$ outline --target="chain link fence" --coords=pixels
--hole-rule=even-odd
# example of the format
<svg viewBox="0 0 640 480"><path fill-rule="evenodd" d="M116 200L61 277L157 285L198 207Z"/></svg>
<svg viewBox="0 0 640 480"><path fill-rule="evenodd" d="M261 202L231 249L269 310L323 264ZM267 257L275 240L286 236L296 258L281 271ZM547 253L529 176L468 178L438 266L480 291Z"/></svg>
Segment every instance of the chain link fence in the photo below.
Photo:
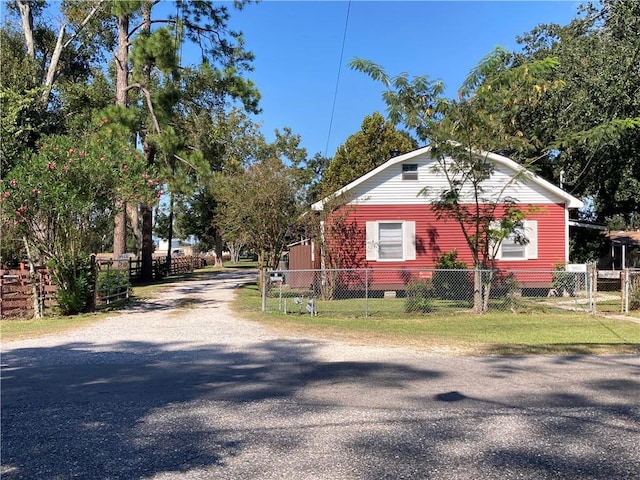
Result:
<svg viewBox="0 0 640 480"><path fill-rule="evenodd" d="M621 275L621 300L623 313L629 313L633 311L640 311L640 269L625 269Z"/></svg>
<svg viewBox="0 0 640 480"><path fill-rule="evenodd" d="M595 276L590 272L512 270L514 271L419 269L351 269L325 270L293 270L271 271L265 281L263 295L263 307L265 311L292 314L321 315L342 318L366 316L385 317L410 317L423 314L453 314L472 311L504 311L516 314L540 311L559 311L590 312L595 310L595 301L593 284Z"/></svg>

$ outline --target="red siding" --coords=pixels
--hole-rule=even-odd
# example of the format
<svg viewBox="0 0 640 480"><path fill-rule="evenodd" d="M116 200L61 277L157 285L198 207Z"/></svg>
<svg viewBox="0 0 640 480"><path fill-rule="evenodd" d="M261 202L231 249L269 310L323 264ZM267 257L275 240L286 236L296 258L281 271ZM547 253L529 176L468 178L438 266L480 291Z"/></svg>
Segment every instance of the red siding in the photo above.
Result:
<svg viewBox="0 0 640 480"><path fill-rule="evenodd" d="M354 233L350 238L333 239L333 250L345 252L341 267L360 268L366 266L373 268L434 268L439 256L455 249L458 253L458 259L466 262L470 268L473 264L471 254L463 235L460 225L454 220L438 220L430 207L423 205L360 205L352 208L349 213L349 220L355 223ZM538 259L522 261L497 261L498 269L552 270L556 264L565 262L565 213L564 206L560 204L546 204L544 205L518 205L521 210L527 212L526 220L538 220ZM416 260L400 262L366 262L366 245L364 235L366 221L411 220L416 221Z"/></svg>
<svg viewBox="0 0 640 480"><path fill-rule="evenodd" d="M291 270L299 270L316 269L320 268L320 259L318 253L320 252L312 252L313 248L311 244L299 244L290 248L289 253L289 259L288 268Z"/></svg>
<svg viewBox="0 0 640 480"><path fill-rule="evenodd" d="M316 276L313 270L320 269L320 263L319 252L312 252L312 244L299 244L290 248L289 253L289 258L288 269L296 271L296 274L287 274L287 283L293 288L310 288L313 284Z"/></svg>

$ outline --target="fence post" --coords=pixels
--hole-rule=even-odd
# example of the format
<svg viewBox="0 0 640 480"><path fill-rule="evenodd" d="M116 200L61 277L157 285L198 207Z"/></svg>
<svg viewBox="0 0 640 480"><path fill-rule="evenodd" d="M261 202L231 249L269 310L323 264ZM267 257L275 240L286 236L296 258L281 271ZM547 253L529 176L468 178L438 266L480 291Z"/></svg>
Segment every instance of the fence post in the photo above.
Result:
<svg viewBox="0 0 640 480"><path fill-rule="evenodd" d="M90 303L88 306L88 310L91 312L95 312L96 310L98 291L97 293L98 283L98 276L99 274L97 266L96 255L92 254L90 257L90 270L92 282L92 291Z"/></svg>
<svg viewBox="0 0 640 480"><path fill-rule="evenodd" d="M628 268L625 268L621 274L623 276L622 283L623 281L622 290L622 296L623 306L622 313L629 313L629 306L630 284L630 272Z"/></svg>
<svg viewBox="0 0 640 480"><path fill-rule="evenodd" d="M596 314L597 308L597 295L598 273L597 266L590 270L591 284L591 300L592 298L591 306L592 304L591 312Z"/></svg>
<svg viewBox="0 0 640 480"><path fill-rule="evenodd" d="M262 307L262 312L266 312L267 304L267 283L268 273L267 269L264 269L262 273L262 302L261 309Z"/></svg>
<svg viewBox="0 0 640 480"><path fill-rule="evenodd" d="M39 310L44 316L45 308L46 290L43 272L39 271L37 277L38 281L39 299L38 297L39 303Z"/></svg>
<svg viewBox="0 0 640 480"><path fill-rule="evenodd" d="M369 284L368 275L369 270L367 267L365 270L365 317L368 317L368 288Z"/></svg>

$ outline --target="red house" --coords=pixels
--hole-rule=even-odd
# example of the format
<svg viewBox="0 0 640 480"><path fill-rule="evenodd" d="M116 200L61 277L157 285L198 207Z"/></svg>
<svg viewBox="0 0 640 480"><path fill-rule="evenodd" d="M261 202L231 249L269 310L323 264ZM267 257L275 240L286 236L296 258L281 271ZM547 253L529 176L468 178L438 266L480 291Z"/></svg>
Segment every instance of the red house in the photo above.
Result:
<svg viewBox="0 0 640 480"><path fill-rule="evenodd" d="M324 267L390 269L433 269L441 254L456 250L459 259L473 267L472 256L459 223L455 220L437 219L431 204L433 196L421 194L427 186L430 192L438 193L450 187L442 170L438 170L436 160L430 156L430 147L425 147L393 158L342 188L329 197L312 205L313 210L322 211L332 198L341 197L347 200L344 205L329 217L324 228L325 243L334 254L335 263ZM481 156L494 164L494 173L482 182L482 202L500 204L507 198L525 213L524 234L529 243L518 242L515 236L505 239L495 253L497 268L507 270L553 270L554 266L569 262L569 210L583 207L581 201L508 158L497 154L482 152ZM462 192L471 204L475 197L468 192Z"/></svg>

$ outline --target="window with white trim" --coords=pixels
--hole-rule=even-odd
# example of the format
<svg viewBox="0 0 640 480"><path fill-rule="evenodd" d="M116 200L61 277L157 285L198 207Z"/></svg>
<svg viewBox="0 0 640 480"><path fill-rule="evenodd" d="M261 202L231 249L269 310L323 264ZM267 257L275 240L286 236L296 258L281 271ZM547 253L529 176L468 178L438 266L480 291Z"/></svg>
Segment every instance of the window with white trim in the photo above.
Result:
<svg viewBox="0 0 640 480"><path fill-rule="evenodd" d="M402 164L402 179L405 180L418 180L418 165L416 164Z"/></svg>
<svg viewBox="0 0 640 480"><path fill-rule="evenodd" d="M537 220L525 220L522 227L515 232L504 239L496 255L496 259L506 261L529 260L538 258L538 247ZM526 237L526 242L521 240Z"/></svg>
<svg viewBox="0 0 640 480"><path fill-rule="evenodd" d="M366 223L367 249L366 256L367 260L378 261L398 261L415 260L415 221L371 221Z"/></svg>

